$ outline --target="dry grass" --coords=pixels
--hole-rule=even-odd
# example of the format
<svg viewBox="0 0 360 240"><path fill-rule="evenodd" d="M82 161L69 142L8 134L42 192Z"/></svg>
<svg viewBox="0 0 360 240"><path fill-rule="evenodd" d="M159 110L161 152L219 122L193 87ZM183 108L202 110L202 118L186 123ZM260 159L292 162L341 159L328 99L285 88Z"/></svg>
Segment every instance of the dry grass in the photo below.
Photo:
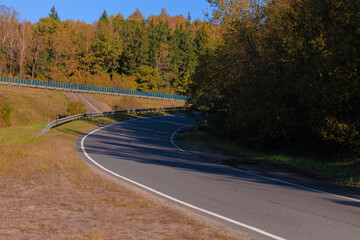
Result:
<svg viewBox="0 0 360 240"><path fill-rule="evenodd" d="M16 126L25 125L48 121L48 118L51 117L55 118L57 115L65 113L68 105L68 101L62 92L58 91L39 89L28 88L12 86L6 86L0 85L0 95L10 106L12 110L10 116L10 126Z"/></svg>
<svg viewBox="0 0 360 240"><path fill-rule="evenodd" d="M66 114L69 102L65 95L60 91L56 91L43 89L25 88L26 87L8 86L0 85L0 99L5 99L5 100L11 108L10 121L10 126L21 126L43 122L47 122L49 118L54 119L59 115ZM142 98L104 95L92 94L91 96L99 101L107 104L115 110L160 107L169 107L184 106L186 103L179 101L174 101L158 100Z"/></svg>
<svg viewBox="0 0 360 240"><path fill-rule="evenodd" d="M102 95L95 95L95 94L91 96L93 97L99 101L108 104L114 110L134 109L139 108L144 108L165 107L180 107L185 106L185 102L181 101L156 100L152 99L133 97L120 96Z"/></svg>
<svg viewBox="0 0 360 240"><path fill-rule="evenodd" d="M54 129L39 138L34 137L46 124L37 124L24 127L12 127L0 129L0 239L7 239L171 239L233 239L221 231L215 229L179 212L171 207L161 204L155 200L141 195L93 173L89 167L82 160L77 157L73 144L76 137L81 133L103 124L114 122L114 118L99 118L88 120L74 121ZM124 115L120 119L127 119L134 116Z"/></svg>

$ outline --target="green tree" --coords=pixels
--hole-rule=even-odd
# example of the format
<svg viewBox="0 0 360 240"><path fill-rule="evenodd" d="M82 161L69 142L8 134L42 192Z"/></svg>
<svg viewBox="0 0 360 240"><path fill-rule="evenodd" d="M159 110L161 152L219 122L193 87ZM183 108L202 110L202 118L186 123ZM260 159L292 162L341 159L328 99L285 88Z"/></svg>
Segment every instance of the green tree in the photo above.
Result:
<svg viewBox="0 0 360 240"><path fill-rule="evenodd" d="M96 33L96 38L95 38L91 48L92 60L92 69L93 73L105 73L109 74L111 79L117 71L119 67L119 61L122 49L121 44L121 40L118 35L112 34L111 29L109 25L109 21L105 10L103 14L100 18L97 24Z"/></svg>
<svg viewBox="0 0 360 240"><path fill-rule="evenodd" d="M55 11L55 6L53 6L50 11L49 16L51 18L58 22L60 22L60 19L56 10Z"/></svg>
<svg viewBox="0 0 360 240"><path fill-rule="evenodd" d="M141 66L138 71L136 75L138 79L137 80L138 86L138 90L143 91L154 91L154 92L158 91L158 89L160 85L159 79L159 75L157 71L153 68L149 66Z"/></svg>
<svg viewBox="0 0 360 240"><path fill-rule="evenodd" d="M124 20L121 27L120 36L123 41L124 50L121 56L120 62L120 66L121 72L130 75L135 75L140 66L146 65L150 65L149 60L149 36L145 21Z"/></svg>
<svg viewBox="0 0 360 240"><path fill-rule="evenodd" d="M181 25L174 33L172 37L172 70L174 77L172 84L178 93L182 94L186 92L191 79L191 76L194 72L197 64L196 47L194 39L196 39L187 28L185 28Z"/></svg>
<svg viewBox="0 0 360 240"><path fill-rule="evenodd" d="M360 99L359 90L359 74L357 70L359 66L359 13L360 3L355 1L316 0L296 1L270 1L265 5L257 1L234 1L210 0L213 8L211 21L218 26L222 38L215 50L203 52L191 86L191 93L193 97L193 104L216 113L219 124L213 129L220 129L227 135L235 138L242 143L274 149L291 149L305 153L326 154L343 157L360 151L360 142L359 135L360 127L358 111ZM205 84L207 80L211 88Z"/></svg>
<svg viewBox="0 0 360 240"><path fill-rule="evenodd" d="M105 9L99 20L99 22L103 22L107 24L109 23L109 18L106 12L106 11Z"/></svg>

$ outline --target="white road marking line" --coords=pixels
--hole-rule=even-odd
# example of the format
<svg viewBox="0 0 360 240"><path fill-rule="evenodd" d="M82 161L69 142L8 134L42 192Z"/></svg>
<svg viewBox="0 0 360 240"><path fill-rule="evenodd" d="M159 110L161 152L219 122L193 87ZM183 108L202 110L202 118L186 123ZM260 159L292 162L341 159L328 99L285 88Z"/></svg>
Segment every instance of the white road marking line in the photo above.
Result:
<svg viewBox="0 0 360 240"><path fill-rule="evenodd" d="M276 240L285 240L285 239L267 232L257 228L237 221L218 214L212 212L198 207L180 200L153 189L142 184L120 175L102 166L89 156L84 147L84 142L87 137L92 134L106 127L108 127L118 123L116 123L105 126L96 129L84 136L81 140L81 148L85 156L94 164L101 169L119 178L138 186L149 191L168 199L180 204L198 211L212 216L234 224L251 230L258 233ZM171 137L172 144L174 144L172 140L174 133ZM131 120L137 120L136 118ZM178 147L178 149L183 150ZM177 131L183 128L178 129Z"/></svg>
<svg viewBox="0 0 360 240"><path fill-rule="evenodd" d="M81 98L93 108L96 112L101 112L95 107L87 100L80 94L78 94Z"/></svg>
<svg viewBox="0 0 360 240"><path fill-rule="evenodd" d="M193 123L188 124L182 127L181 127L174 131L170 138L171 143L178 149L181 151L190 155L193 155L188 152L182 149L174 143L173 139L176 133L181 130L187 127L195 124L197 122L193 122Z"/></svg>
<svg viewBox="0 0 360 240"><path fill-rule="evenodd" d="M301 185L296 184L285 181L278 179L265 176L249 172L231 167L233 170L247 174L277 182L303 189L324 194L331 196L348 200L356 202L360 202L360 200L358 199L353 198L335 194L327 192L312 188ZM193 154L189 153L182 149L174 143L173 138L178 131L191 125L195 123L191 123L176 130L172 135L170 139L172 144L178 149L183 152L185 152L191 155Z"/></svg>

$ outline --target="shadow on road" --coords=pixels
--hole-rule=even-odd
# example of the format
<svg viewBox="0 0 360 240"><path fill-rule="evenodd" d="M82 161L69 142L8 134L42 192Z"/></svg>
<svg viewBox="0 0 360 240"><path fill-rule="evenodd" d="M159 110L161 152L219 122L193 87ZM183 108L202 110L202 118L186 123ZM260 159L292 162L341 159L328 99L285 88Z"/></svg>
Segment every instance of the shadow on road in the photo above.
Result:
<svg viewBox="0 0 360 240"><path fill-rule="evenodd" d="M205 174L214 175L220 177L222 181L243 181L261 183L261 187L268 185L276 185L284 188L302 190L294 192L295 194L304 195L312 191L283 183L240 172L235 169L219 164L211 163L199 158L183 152L177 149L171 144L170 139L171 134L178 128L184 126L192 121L184 115L177 115L177 120L174 122L174 116L168 116L160 118L153 118L149 121L145 119L140 119L136 121L126 121L98 131L87 137L86 142L86 152L97 160L101 158L101 164L106 165L109 161L113 165L117 162L132 161L143 164L165 166L186 171L194 171ZM337 194L342 193L347 196L360 199L359 189L350 187L343 191L345 187L332 184L326 184L327 188L320 190ZM359 202L336 200L334 203L359 207ZM81 152L81 148L76 150Z"/></svg>

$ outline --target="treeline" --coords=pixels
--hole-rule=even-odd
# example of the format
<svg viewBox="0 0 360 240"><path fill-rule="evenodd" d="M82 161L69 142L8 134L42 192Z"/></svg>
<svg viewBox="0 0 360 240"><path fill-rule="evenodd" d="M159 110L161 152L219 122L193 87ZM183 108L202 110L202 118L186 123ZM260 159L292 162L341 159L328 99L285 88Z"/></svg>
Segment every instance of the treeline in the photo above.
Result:
<svg viewBox="0 0 360 240"><path fill-rule="evenodd" d="M359 156L360 142L360 1L346 0L272 0L268 1L246 0L207 0L212 6L212 23L220 28L222 41L217 47L208 49L202 56L193 78L190 92L194 106L214 113L211 125L214 131L235 139L241 144L269 150L284 150L305 155L314 155L325 156L326 160Z"/></svg>
<svg viewBox="0 0 360 240"><path fill-rule="evenodd" d="M190 13L187 19L181 15L173 17L169 16L164 8L159 16L152 15L146 19L138 9L126 19L120 14L108 16L105 11L96 23L90 24L80 21L66 20L62 22L53 6L48 17L41 18L37 23L33 24L27 21L19 21L18 13L14 10L3 5L0 8L0 75L80 84L148 91L161 91L167 93L184 93L190 81L190 77L196 68L200 54L214 38L214 30L207 23L197 19L191 23Z"/></svg>

